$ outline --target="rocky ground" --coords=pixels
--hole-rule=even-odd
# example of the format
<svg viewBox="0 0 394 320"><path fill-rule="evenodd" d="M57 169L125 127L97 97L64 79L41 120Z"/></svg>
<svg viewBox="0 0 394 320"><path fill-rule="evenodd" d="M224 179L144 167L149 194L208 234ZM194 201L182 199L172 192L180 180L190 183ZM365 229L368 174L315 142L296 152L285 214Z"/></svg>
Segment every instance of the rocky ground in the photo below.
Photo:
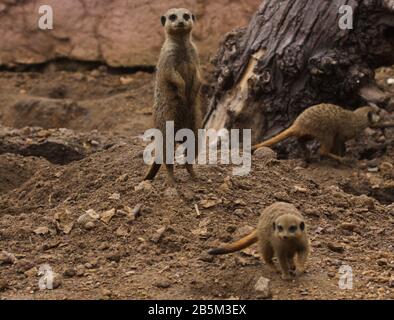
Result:
<svg viewBox="0 0 394 320"><path fill-rule="evenodd" d="M153 73L120 74L101 68L86 71L0 72L0 298L5 299L250 299L259 298L290 299L394 299L394 128L379 130L367 129L362 137L349 143L349 155L355 160L351 166L341 166L329 160L320 160L316 157L309 166L301 159L279 159L269 150L261 150L254 155L251 174L244 177L232 176L232 166L197 166L199 181L191 182L184 168L175 168L179 182L175 191L164 187L165 172L161 172L155 182L140 185L146 166L141 158L145 143L141 139L144 130L151 127ZM249 232L257 223L260 210L276 201L292 201L305 215L312 243L312 251L305 276L291 282L283 281L260 261L255 245L242 252L220 257L207 256L206 251L213 246L234 240ZM39 290L39 269L46 263L55 273L54 290ZM342 265L351 266L353 277L353 290L341 290L338 285ZM394 94L394 87L386 82L394 76L394 68L379 70L378 78L381 88ZM254 287L261 276L270 280L270 292L257 292ZM394 115L386 111L385 115L389 120Z"/></svg>

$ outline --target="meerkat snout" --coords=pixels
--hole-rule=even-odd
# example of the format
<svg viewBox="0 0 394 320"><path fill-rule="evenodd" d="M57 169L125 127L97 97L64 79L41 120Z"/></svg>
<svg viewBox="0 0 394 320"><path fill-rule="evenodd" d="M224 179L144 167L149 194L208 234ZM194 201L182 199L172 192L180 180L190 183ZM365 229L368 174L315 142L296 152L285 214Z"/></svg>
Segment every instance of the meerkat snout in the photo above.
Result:
<svg viewBox="0 0 394 320"><path fill-rule="evenodd" d="M193 28L193 24L195 21L195 17L189 10L182 8L175 8L167 11L167 13L161 17L161 23L166 29L168 33L178 33L183 31L188 32Z"/></svg>
<svg viewBox="0 0 394 320"><path fill-rule="evenodd" d="M295 239L301 237L305 228L305 223L300 219L299 219L293 215L289 214L285 214L274 221L273 226L273 230L277 237L283 240L290 240Z"/></svg>

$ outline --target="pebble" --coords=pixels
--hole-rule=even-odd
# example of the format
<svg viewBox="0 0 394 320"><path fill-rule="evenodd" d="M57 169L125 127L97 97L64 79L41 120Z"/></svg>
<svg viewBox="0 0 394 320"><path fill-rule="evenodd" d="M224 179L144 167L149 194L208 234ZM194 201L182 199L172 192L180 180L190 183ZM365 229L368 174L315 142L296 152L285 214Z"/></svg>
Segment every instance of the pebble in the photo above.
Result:
<svg viewBox="0 0 394 320"><path fill-rule="evenodd" d="M147 192L152 191L153 187L150 181L142 181L142 182L138 184L135 188L135 191L143 191Z"/></svg>
<svg viewBox="0 0 394 320"><path fill-rule="evenodd" d="M166 226L162 226L164 227L159 228L152 237L151 240L152 242L157 243L160 241L163 235L166 230Z"/></svg>
<svg viewBox="0 0 394 320"><path fill-rule="evenodd" d="M172 187L168 187L170 188L166 188L164 192L164 196L168 198L175 198L179 197L178 193L176 189Z"/></svg>
<svg viewBox="0 0 394 320"><path fill-rule="evenodd" d="M65 270L63 274L66 277L71 278L77 275L77 271L76 270L72 268L69 268Z"/></svg>
<svg viewBox="0 0 394 320"><path fill-rule="evenodd" d="M327 247L332 251L338 253L342 253L346 250L345 249L342 245L330 242L328 244L327 242Z"/></svg>
<svg viewBox="0 0 394 320"><path fill-rule="evenodd" d="M266 159L264 160L273 159L277 159L277 154L275 151L268 147L261 147L254 151L253 156L257 159Z"/></svg>
<svg viewBox="0 0 394 320"><path fill-rule="evenodd" d="M171 286L171 282L169 280L165 279L160 279L162 280L158 280L153 284L157 287L163 289L169 288Z"/></svg>
<svg viewBox="0 0 394 320"><path fill-rule="evenodd" d="M14 264L17 260L14 254L4 251L3 250L0 254L0 265L3 265Z"/></svg>
<svg viewBox="0 0 394 320"><path fill-rule="evenodd" d="M387 259L383 258L379 259L376 261L379 266L387 266L388 262Z"/></svg>
<svg viewBox="0 0 394 320"><path fill-rule="evenodd" d="M256 283L255 285L255 289L258 293L258 298L267 299L265 298L269 298L273 295L272 294L270 287L270 279L264 278L265 277L260 277Z"/></svg>
<svg viewBox="0 0 394 320"><path fill-rule="evenodd" d="M357 226L355 223L342 223L340 226L341 229L353 232L356 230Z"/></svg>
<svg viewBox="0 0 394 320"><path fill-rule="evenodd" d="M1 280L0 281L0 292L9 289L9 285L7 281L3 279Z"/></svg>
<svg viewBox="0 0 394 320"><path fill-rule="evenodd" d="M199 261L200 260L204 262L212 263L214 260L214 256L212 255L206 254L208 253L204 253L199 257Z"/></svg>

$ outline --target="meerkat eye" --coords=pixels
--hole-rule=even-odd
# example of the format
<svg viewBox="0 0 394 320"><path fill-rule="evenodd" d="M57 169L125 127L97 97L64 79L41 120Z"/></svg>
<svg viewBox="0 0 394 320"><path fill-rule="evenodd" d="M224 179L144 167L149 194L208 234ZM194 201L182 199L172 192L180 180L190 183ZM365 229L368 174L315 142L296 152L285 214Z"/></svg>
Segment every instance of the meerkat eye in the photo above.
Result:
<svg viewBox="0 0 394 320"><path fill-rule="evenodd" d="M185 21L188 21L190 19L190 15L188 14L184 14L183 17Z"/></svg>
<svg viewBox="0 0 394 320"><path fill-rule="evenodd" d="M282 232L283 231L283 227L279 225L278 225L277 229L278 227L278 231Z"/></svg>
<svg viewBox="0 0 394 320"><path fill-rule="evenodd" d="M289 232L293 233L296 232L297 228L297 226L292 226L289 228Z"/></svg>
<svg viewBox="0 0 394 320"><path fill-rule="evenodd" d="M178 18L177 17L175 14L171 14L169 17L169 20L173 22L174 21Z"/></svg>

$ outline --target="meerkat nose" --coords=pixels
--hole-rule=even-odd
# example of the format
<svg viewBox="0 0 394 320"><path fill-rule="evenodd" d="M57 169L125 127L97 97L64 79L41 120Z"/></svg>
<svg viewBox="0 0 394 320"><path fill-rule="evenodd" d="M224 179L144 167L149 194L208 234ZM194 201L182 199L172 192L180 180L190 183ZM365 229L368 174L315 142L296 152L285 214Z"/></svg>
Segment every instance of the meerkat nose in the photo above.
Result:
<svg viewBox="0 0 394 320"><path fill-rule="evenodd" d="M184 26L184 22L183 21L179 21L181 22L178 22L177 26L179 27L183 27Z"/></svg>

